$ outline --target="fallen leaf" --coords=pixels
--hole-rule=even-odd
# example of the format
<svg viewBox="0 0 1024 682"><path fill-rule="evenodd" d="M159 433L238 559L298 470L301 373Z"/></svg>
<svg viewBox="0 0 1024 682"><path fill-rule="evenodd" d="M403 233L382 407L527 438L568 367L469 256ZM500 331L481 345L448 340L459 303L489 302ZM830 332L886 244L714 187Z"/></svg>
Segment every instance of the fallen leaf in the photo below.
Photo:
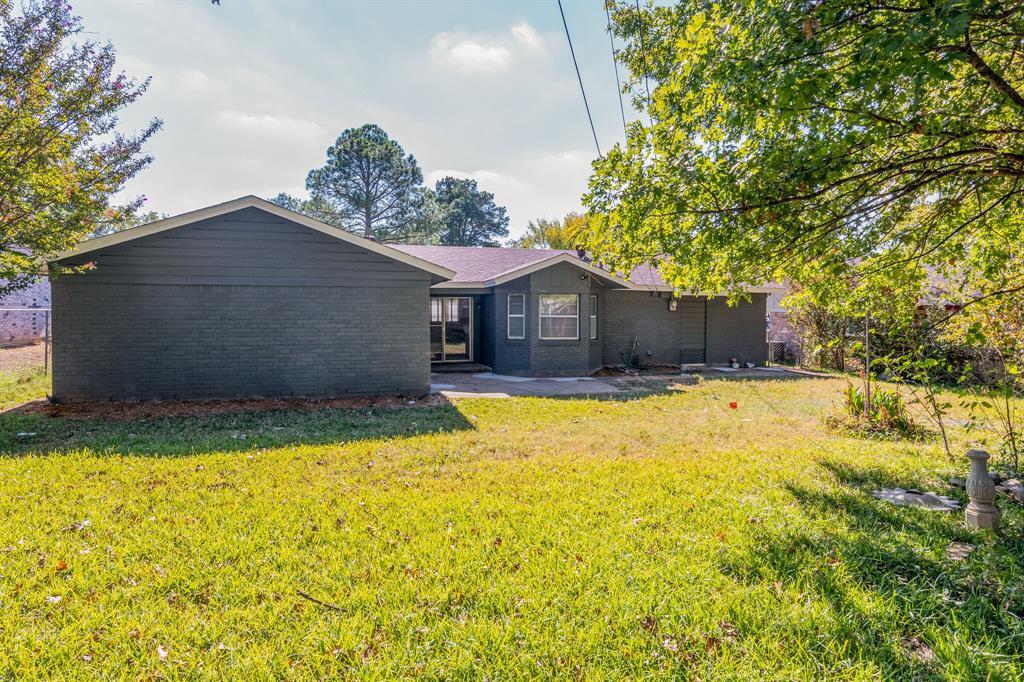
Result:
<svg viewBox="0 0 1024 682"><path fill-rule="evenodd" d="M65 561L61 560L56 564L55 571L60 572L67 570L68 566Z"/></svg>

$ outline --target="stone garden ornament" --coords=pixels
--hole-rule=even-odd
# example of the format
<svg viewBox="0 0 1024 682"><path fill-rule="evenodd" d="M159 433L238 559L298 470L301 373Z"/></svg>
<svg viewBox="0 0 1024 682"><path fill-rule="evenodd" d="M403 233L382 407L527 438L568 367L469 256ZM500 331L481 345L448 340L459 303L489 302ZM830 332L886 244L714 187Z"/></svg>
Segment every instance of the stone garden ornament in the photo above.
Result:
<svg viewBox="0 0 1024 682"><path fill-rule="evenodd" d="M965 510L965 518L968 525L975 529L986 529L997 530L999 525L1000 512L994 505L996 491L995 484L987 468L987 462L991 456L985 451L973 449L966 453L972 465L966 483L966 491L970 501Z"/></svg>

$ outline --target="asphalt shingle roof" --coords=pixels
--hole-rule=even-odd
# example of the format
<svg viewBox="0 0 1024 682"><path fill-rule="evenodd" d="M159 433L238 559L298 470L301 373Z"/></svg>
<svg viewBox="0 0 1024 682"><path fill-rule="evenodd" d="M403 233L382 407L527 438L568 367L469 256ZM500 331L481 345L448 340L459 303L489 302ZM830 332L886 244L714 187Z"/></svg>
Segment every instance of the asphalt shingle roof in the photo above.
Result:
<svg viewBox="0 0 1024 682"><path fill-rule="evenodd" d="M456 283L484 282L511 271L564 254L577 255L574 250L529 249L515 248L438 246L407 245L394 244L389 246L405 253L455 271L456 275L450 281Z"/></svg>
<svg viewBox="0 0 1024 682"><path fill-rule="evenodd" d="M576 257L578 253L574 250L534 249L486 247L431 246L392 244L390 246L412 256L426 260L455 271L456 275L450 281L454 283L477 283L487 281L509 272L564 254ZM655 265L642 265L633 270L628 279L636 286L664 287L664 281Z"/></svg>
<svg viewBox="0 0 1024 682"><path fill-rule="evenodd" d="M389 246L407 254L455 271L455 276L448 281L455 283L482 283L533 264L563 255L578 257L576 250L530 249L516 248L436 246L389 244ZM635 268L627 278L635 287L664 287L665 283L656 265L644 264ZM770 283L763 286L783 288L780 284Z"/></svg>

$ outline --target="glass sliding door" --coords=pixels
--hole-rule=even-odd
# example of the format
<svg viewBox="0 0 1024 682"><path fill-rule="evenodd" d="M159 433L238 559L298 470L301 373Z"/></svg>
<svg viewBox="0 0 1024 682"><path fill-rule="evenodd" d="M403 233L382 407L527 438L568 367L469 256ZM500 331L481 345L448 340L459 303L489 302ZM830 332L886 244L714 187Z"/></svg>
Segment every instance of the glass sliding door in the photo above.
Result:
<svg viewBox="0 0 1024 682"><path fill-rule="evenodd" d="M453 361L468 361L472 359L472 297L430 297L430 328L431 360L436 362Z"/></svg>
<svg viewBox="0 0 1024 682"><path fill-rule="evenodd" d="M430 338L431 360L436 361L443 360L444 356L443 325L443 299L431 297L430 300Z"/></svg>

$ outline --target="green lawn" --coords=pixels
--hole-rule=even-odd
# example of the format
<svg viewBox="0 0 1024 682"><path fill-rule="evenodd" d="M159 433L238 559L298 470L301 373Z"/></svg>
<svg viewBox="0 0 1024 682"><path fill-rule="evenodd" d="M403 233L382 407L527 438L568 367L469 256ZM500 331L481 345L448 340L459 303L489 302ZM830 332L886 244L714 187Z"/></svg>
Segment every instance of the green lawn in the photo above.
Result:
<svg viewBox="0 0 1024 682"><path fill-rule="evenodd" d="M1019 679L1024 676L1024 512L1004 504L1005 536L969 533L961 516L886 506L869 496L876 485L903 485L946 491L945 477L966 467L949 465L935 444L858 439L828 433L821 418L844 386L840 379L761 382L710 381L686 389L610 399L465 400L446 407L260 413L103 423L4 414L0 424L0 679L110 677L264 678L387 677L479 678L922 679ZM978 545L966 561L954 562L945 555L951 540ZM967 435L955 433L961 452Z"/></svg>
<svg viewBox="0 0 1024 682"><path fill-rule="evenodd" d="M43 373L42 368L21 370L17 372L0 373L0 411L4 410L18 404L45 396L50 387L49 376Z"/></svg>

